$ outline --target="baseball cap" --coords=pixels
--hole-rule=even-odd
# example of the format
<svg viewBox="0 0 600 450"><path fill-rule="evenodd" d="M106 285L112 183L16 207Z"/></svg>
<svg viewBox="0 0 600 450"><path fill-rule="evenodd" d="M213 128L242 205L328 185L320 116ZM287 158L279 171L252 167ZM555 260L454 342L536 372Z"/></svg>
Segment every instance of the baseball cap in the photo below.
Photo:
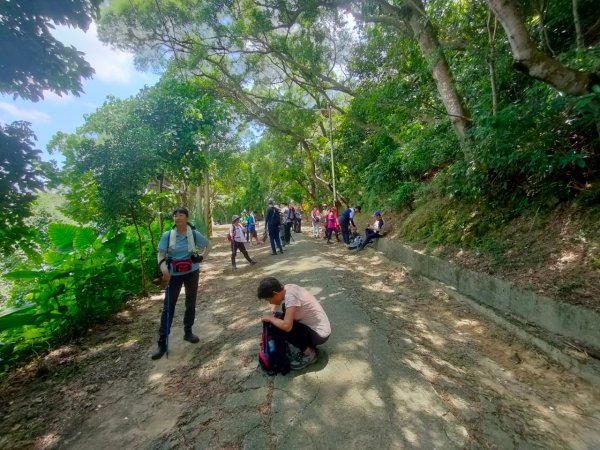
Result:
<svg viewBox="0 0 600 450"><path fill-rule="evenodd" d="M381 215L381 211L377 210L375 212L374 210L373 216L379 216Z"/></svg>

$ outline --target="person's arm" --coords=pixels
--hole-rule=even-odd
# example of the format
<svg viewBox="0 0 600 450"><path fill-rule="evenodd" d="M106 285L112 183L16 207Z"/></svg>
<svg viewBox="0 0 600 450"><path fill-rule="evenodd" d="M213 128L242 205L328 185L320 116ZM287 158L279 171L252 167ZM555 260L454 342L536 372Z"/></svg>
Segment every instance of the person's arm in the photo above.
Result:
<svg viewBox="0 0 600 450"><path fill-rule="evenodd" d="M284 319L277 318L271 313L263 315L262 320L264 322L269 322L278 328L285 332L288 332L292 329L296 311L298 307L294 306L285 309L285 314Z"/></svg>
<svg viewBox="0 0 600 450"><path fill-rule="evenodd" d="M170 277L170 275L166 260L167 255L167 251L159 251L157 256L157 260L159 265L159 270L161 271L163 280L165 281L169 281Z"/></svg>

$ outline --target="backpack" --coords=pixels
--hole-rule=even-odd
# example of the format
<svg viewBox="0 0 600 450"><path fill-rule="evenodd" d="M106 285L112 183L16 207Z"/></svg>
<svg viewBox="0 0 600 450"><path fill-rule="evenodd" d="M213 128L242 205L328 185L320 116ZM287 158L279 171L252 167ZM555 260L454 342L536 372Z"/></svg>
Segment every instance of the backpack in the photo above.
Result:
<svg viewBox="0 0 600 450"><path fill-rule="evenodd" d="M268 374L272 376L280 373L284 375L290 372L290 364L287 352L287 344L285 338L285 333L270 323L264 321L262 331L260 348L258 354L259 364Z"/></svg>
<svg viewBox="0 0 600 450"><path fill-rule="evenodd" d="M274 227L278 227L281 223L281 218L279 210L273 208L273 213L270 219L269 225Z"/></svg>

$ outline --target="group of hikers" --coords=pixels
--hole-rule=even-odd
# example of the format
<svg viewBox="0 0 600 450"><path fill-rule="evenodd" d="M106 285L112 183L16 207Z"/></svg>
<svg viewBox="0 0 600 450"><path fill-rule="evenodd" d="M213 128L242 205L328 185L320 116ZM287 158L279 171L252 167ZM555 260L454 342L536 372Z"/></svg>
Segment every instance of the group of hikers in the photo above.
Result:
<svg viewBox="0 0 600 450"><path fill-rule="evenodd" d="M168 350L168 338L177 301L182 287L185 285L184 340L193 344L198 343L200 339L191 331L195 318L195 310L201 262L207 257L211 249L210 241L188 223L189 213L186 208L176 208L173 213L174 227L162 234L158 246L158 264L163 280L167 283L158 333L158 345L151 358L155 360L160 359ZM290 358L290 368L299 370L317 361L316 346L325 343L331 332L329 320L317 299L305 289L293 284L283 285L276 278L270 277L259 282L257 296L271 303L272 311L261 318L263 322L272 324L284 333L286 340L296 351ZM265 228L262 238L263 243L269 240L273 256L283 252L283 247L293 240L291 231L301 232L301 208L283 203L278 206L270 199L264 216ZM319 239L322 228L328 244L334 234L338 241L341 232L343 242L349 246L352 233L356 233L355 216L361 212L361 206L346 209L338 216L336 207L319 209L315 206L310 213L313 236ZM256 264L247 252L246 243L252 244L252 238L256 240L255 245L259 244L257 229L257 218L254 211L244 210L241 215L233 215L227 238L231 243L231 256L232 268L236 271L236 256L239 249L250 264ZM381 236L384 223L380 210L373 213L374 222L365 229L365 236L359 247L363 248L372 240ZM275 311L281 304L283 311Z"/></svg>

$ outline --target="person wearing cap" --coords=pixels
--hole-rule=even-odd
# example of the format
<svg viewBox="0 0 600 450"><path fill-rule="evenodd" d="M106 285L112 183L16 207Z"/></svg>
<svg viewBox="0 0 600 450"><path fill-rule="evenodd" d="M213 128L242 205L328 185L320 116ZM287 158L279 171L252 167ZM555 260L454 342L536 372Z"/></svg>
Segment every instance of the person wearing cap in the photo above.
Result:
<svg viewBox="0 0 600 450"><path fill-rule="evenodd" d="M347 245L351 244L350 243L350 224L355 231L356 227L353 219L355 215L361 213L361 206L358 205L353 208L348 208L339 216L338 221L341 229L343 242Z"/></svg>
<svg viewBox="0 0 600 450"><path fill-rule="evenodd" d="M384 222L380 211L376 210L373 214L374 219L374 223L365 229L365 236L363 241L358 248L358 250L362 250L373 240L382 237Z"/></svg>
<svg viewBox="0 0 600 450"><path fill-rule="evenodd" d="M236 261L236 257L238 249L242 253L247 261L252 265L256 263L249 255L245 247L245 228L240 224L240 215L233 215L232 218L229 233L231 237L231 258L232 270L237 270Z"/></svg>

